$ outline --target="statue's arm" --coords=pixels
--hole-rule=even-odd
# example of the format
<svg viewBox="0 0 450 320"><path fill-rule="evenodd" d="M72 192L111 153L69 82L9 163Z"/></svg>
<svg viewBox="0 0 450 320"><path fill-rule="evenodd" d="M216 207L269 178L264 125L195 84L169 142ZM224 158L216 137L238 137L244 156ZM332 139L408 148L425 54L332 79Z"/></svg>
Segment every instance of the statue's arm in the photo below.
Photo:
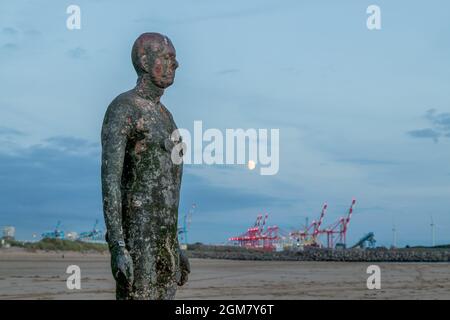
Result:
<svg viewBox="0 0 450 320"><path fill-rule="evenodd" d="M102 185L103 205L105 222L107 230L108 242L111 248L119 243L123 245L124 241L122 222L122 206L121 181L127 142L130 130L129 117L126 107L114 102L108 107L103 123L101 136L102 148L102 158L101 173Z"/></svg>
<svg viewBox="0 0 450 320"><path fill-rule="evenodd" d="M126 285L131 286L134 280L133 262L131 257L125 246L122 222L122 205L121 182L127 143L131 128L131 117L127 107L113 100L106 113L102 128L101 138L102 144L102 163L101 170L104 217L107 230L107 240L110 248L112 273L116 281L128 284Z"/></svg>
<svg viewBox="0 0 450 320"><path fill-rule="evenodd" d="M183 286L188 280L188 275L190 274L191 270L190 263L185 253L180 249L179 251L180 253L180 269L181 275L180 280L178 283L179 286Z"/></svg>
<svg viewBox="0 0 450 320"><path fill-rule="evenodd" d="M188 258L185 252L180 248L179 249L180 269L181 275L180 280L178 283L179 286L183 286L188 280L188 277L191 271L190 263ZM183 172L183 163L180 163L180 168L178 172L179 176L176 178L179 179L179 184L181 185L182 178ZM176 128L175 123L174 125L174 129L173 130L177 129ZM180 140L181 142L181 138L180 136Z"/></svg>

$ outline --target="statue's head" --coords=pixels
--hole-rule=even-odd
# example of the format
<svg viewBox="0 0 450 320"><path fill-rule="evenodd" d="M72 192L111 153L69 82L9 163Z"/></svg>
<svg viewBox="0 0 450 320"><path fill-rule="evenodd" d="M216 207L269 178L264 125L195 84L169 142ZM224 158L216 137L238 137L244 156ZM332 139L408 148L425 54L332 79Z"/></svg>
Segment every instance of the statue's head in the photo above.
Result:
<svg viewBox="0 0 450 320"><path fill-rule="evenodd" d="M160 88L164 89L168 87L173 83L175 75L175 71L178 66L175 49L169 38L158 33L144 33L138 37L134 43L132 50L132 59L133 65L139 77L145 74L148 74L153 84Z"/></svg>

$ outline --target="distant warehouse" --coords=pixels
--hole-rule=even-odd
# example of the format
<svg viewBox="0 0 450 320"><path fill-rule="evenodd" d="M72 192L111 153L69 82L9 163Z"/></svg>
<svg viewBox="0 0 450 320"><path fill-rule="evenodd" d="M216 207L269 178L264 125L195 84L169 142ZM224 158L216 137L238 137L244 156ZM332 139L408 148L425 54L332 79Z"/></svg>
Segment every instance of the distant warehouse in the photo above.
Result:
<svg viewBox="0 0 450 320"><path fill-rule="evenodd" d="M6 240L14 240L15 236L15 227L11 226L5 226L3 229L3 236L2 238Z"/></svg>

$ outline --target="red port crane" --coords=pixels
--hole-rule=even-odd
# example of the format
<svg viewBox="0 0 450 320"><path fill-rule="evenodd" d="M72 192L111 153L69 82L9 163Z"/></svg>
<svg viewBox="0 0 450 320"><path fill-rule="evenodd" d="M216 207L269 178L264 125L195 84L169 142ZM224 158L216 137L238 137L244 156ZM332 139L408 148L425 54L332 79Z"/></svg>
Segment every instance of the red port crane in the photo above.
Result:
<svg viewBox="0 0 450 320"><path fill-rule="evenodd" d="M321 246L318 238L321 232L320 228L322 224L327 208L327 203L325 203L322 208L320 216L318 220L313 220L311 224L302 231L291 232L290 235L291 237L298 238L304 245L311 246Z"/></svg>
<svg viewBox="0 0 450 320"><path fill-rule="evenodd" d="M357 200L353 199L347 215L346 217L341 217L334 223L325 229L318 231L323 234L326 234L327 238L327 244L328 248L333 248L336 246L341 246L346 247L346 236L348 228L349 223L351 219L353 211L356 201Z"/></svg>
<svg viewBox="0 0 450 320"><path fill-rule="evenodd" d="M243 247L259 249L269 250L271 251L275 249L275 245L278 240L280 240L280 237L278 233L279 229L278 226L269 226L265 227L268 219L268 214L265 214L264 219L262 214L258 214L257 218L253 227L248 228L246 232L238 236L229 238L229 241L236 242L239 246Z"/></svg>

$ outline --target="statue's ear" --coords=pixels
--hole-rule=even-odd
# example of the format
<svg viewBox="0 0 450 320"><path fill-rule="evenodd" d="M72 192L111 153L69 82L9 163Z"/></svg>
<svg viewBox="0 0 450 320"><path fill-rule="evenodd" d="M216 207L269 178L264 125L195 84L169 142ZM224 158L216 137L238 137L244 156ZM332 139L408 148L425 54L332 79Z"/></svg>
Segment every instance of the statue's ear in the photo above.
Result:
<svg viewBox="0 0 450 320"><path fill-rule="evenodd" d="M145 55L141 55L139 58L140 65L143 70L148 73L150 72L150 68L148 60L147 55L143 54Z"/></svg>

